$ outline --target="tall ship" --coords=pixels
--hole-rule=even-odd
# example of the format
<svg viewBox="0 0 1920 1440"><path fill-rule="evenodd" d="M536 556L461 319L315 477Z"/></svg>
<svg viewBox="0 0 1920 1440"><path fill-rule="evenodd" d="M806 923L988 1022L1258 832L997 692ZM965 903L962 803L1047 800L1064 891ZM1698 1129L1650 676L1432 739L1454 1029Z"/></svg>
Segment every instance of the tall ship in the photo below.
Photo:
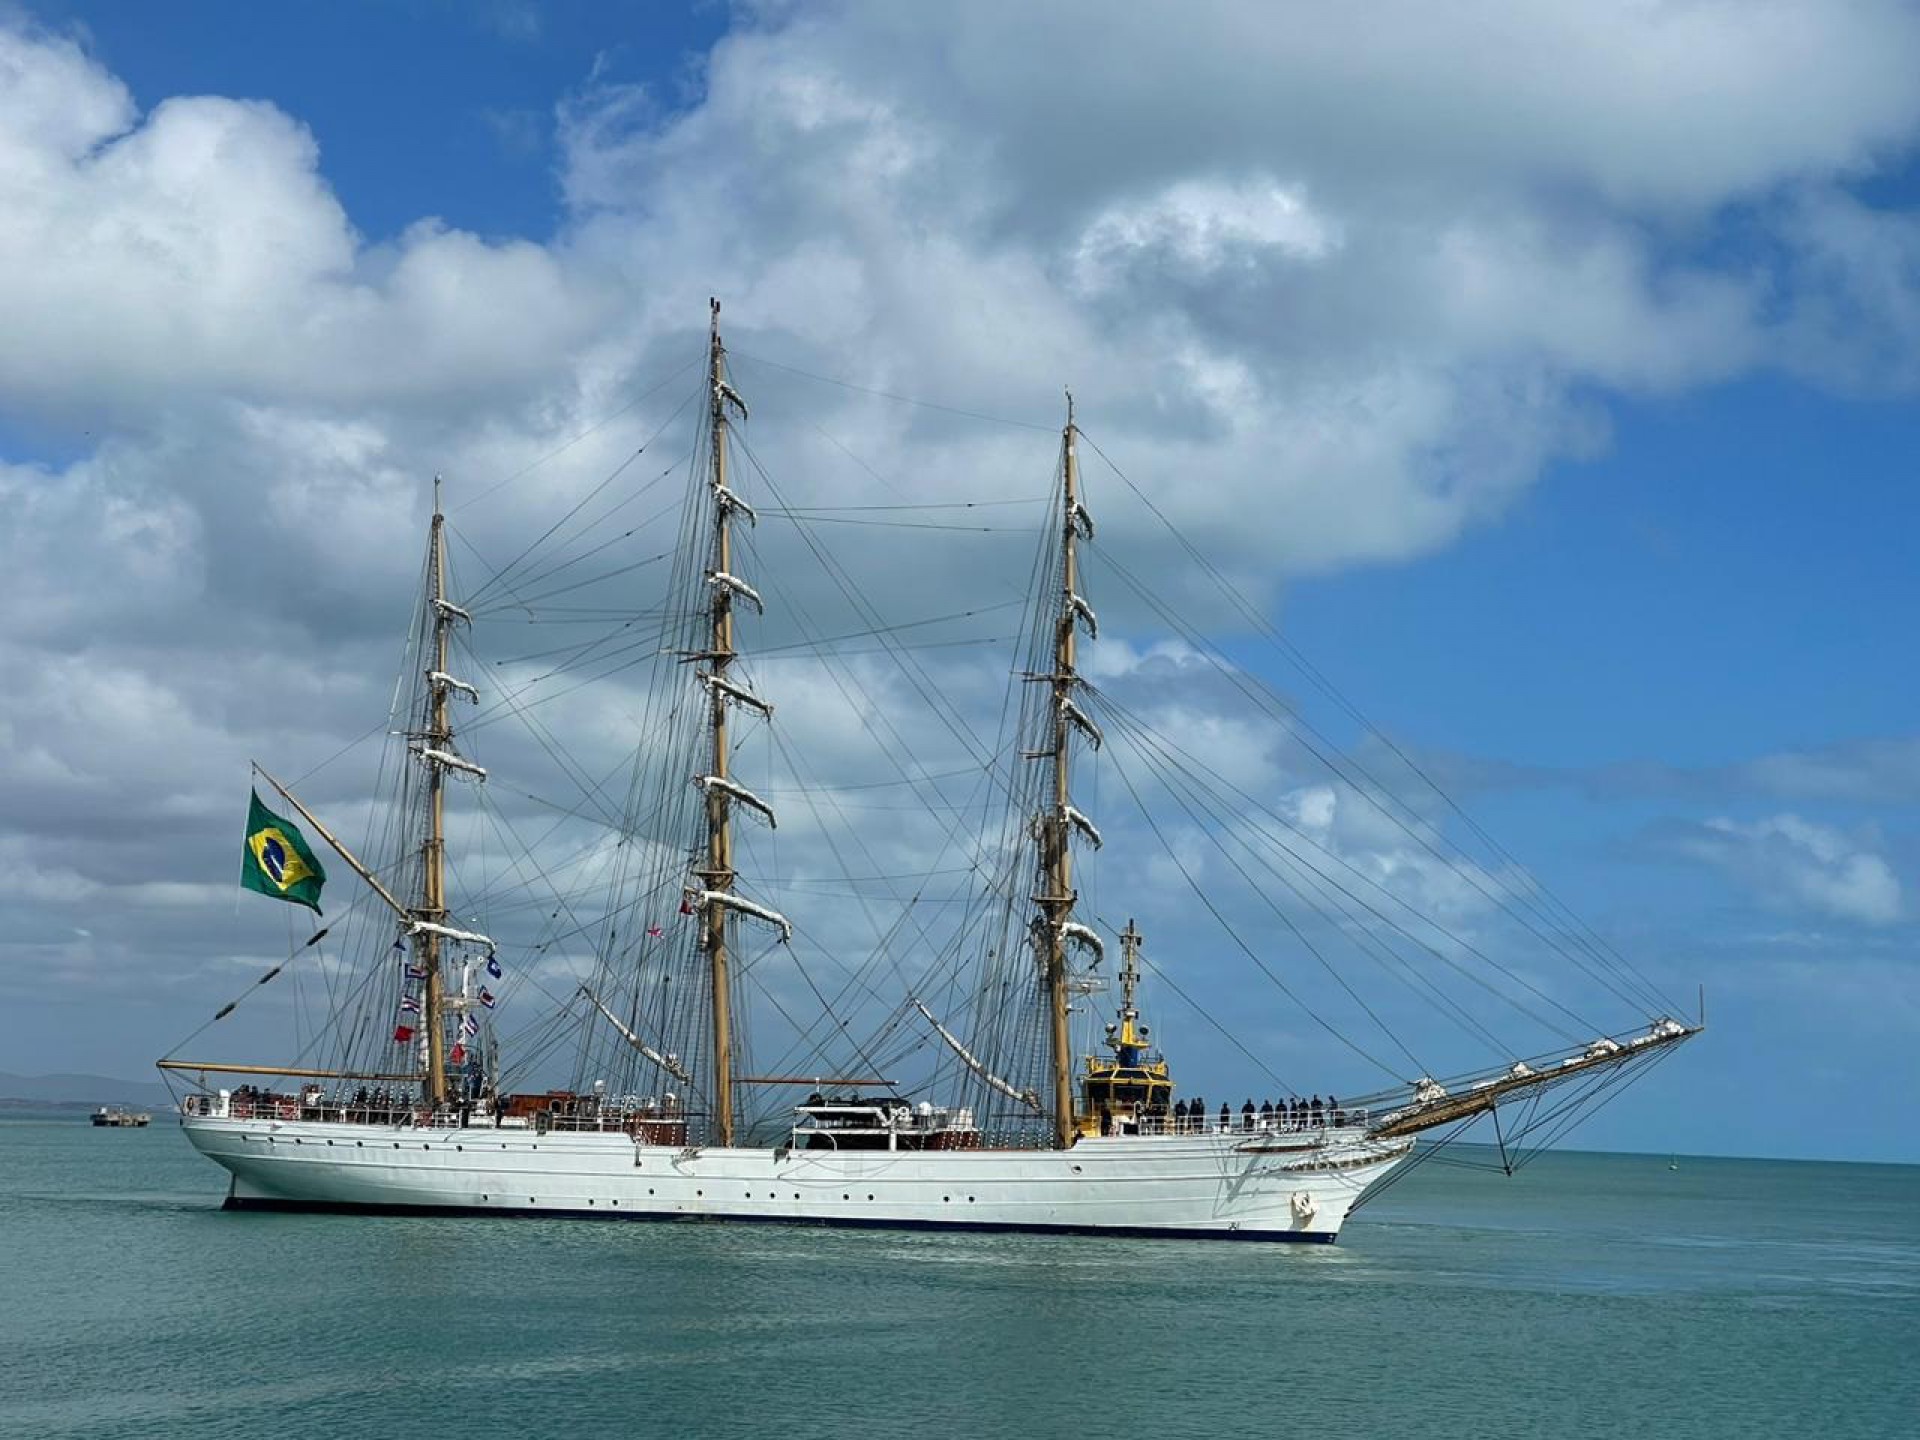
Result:
<svg viewBox="0 0 1920 1440"><path fill-rule="evenodd" d="M1317 732L1250 667L1169 618L1175 682L1247 698L1273 775L1169 700L1145 704L1082 663L1099 632L1087 560L1097 553L1071 396L1032 565L1021 654L993 743L907 638L922 621L885 616L821 537L821 510L790 503L755 453L714 303L664 605L652 610L575 604L560 618L566 643L509 666L476 642L489 614L521 616L587 588L587 562L606 548L586 501L468 595L455 591L439 485L381 795L354 843L293 785L259 769L242 876L247 887L320 910L320 884L335 869L335 915L214 1020L285 974L308 974L289 1052L211 1059L200 1032L158 1063L178 1094L186 1139L229 1174L228 1207L803 1223L1331 1243L1355 1208L1406 1167L1475 1125L1507 1169L1696 1032L1637 970L1514 865L1467 860L1444 824ZM1286 1082L1285 1039L1247 1040L1187 995L1201 954L1234 1021L1272 1000L1385 1077L1338 1097ZM1330 797L1401 827L1426 876L1445 874L1479 914L1509 917L1522 950L1393 893L1392 876L1314 817ZM838 592L856 623L825 636L773 626L778 591L755 567L759 526L778 518L828 578L793 611ZM575 788L545 810L496 804L468 738L511 718ZM629 758L611 775L562 750L543 704L581 704L597 684L630 731ZM1184 1033L1251 1070L1236 1099L1195 1094L1148 1019L1173 996L1192 1009ZM815 707L845 723L809 726L841 772L817 785L775 716L776 660L799 656ZM1345 1029L1302 993L1316 970L1392 1043ZM1475 1050L1473 1064L1434 1065L1407 1026L1456 1029ZM1137 843L1157 852L1121 865L1118 903L1087 881L1097 852ZM1582 1020L1551 960L1612 1006L1611 1028ZM1170 615L1136 574L1116 567L1139 615ZM1160 961L1135 912L1180 928ZM612 537L630 498L591 492ZM1128 809L1123 823L1095 822L1096 801ZM846 752L870 763L870 779L846 779ZM1310 761L1327 767L1318 788L1296 783ZM1510 1010L1525 1041L1499 1033Z"/></svg>

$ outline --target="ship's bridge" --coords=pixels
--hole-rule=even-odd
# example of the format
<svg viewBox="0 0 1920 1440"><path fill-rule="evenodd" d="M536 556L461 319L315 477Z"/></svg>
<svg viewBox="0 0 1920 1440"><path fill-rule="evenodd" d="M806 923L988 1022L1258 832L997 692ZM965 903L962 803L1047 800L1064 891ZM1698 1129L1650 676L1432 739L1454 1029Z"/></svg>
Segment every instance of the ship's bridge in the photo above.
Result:
<svg viewBox="0 0 1920 1440"><path fill-rule="evenodd" d="M1140 1023L1135 997L1139 978L1138 955L1141 937L1131 921L1122 936L1123 960L1120 976L1123 997L1118 1019L1106 1024L1106 1055L1087 1055L1082 1079L1080 1112L1076 1118L1079 1135L1165 1133L1175 1090L1168 1064L1161 1052L1150 1044L1150 1028Z"/></svg>

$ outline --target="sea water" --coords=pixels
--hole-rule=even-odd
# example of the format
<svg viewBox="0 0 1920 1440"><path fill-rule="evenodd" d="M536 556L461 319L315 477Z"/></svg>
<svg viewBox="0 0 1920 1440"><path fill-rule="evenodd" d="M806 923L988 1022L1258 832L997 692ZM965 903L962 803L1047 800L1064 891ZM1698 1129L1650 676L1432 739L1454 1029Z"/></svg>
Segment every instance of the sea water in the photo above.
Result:
<svg viewBox="0 0 1920 1440"><path fill-rule="evenodd" d="M317 1437L954 1437L1419 1436L1789 1437L1793 1440L1920 1436L1920 1168L1566 1153L1542 1157L1513 1177L1429 1163L1359 1212L1336 1247L498 1218L446 1219L223 1213L224 1173L195 1154L166 1115L144 1130L96 1130L71 1111L0 1120L0 1437Z"/></svg>

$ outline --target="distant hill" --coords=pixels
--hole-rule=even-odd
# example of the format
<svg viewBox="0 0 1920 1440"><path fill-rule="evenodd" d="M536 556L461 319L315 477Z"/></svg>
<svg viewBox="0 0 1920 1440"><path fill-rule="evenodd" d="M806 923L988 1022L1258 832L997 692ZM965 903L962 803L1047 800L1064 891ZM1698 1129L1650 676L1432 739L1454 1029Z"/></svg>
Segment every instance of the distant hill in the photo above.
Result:
<svg viewBox="0 0 1920 1440"><path fill-rule="evenodd" d="M46 1104L80 1104L97 1105L128 1104L146 1107L170 1103L171 1097L164 1086L156 1082L138 1082L86 1074L60 1074L29 1076L0 1072L0 1101L19 1101Z"/></svg>

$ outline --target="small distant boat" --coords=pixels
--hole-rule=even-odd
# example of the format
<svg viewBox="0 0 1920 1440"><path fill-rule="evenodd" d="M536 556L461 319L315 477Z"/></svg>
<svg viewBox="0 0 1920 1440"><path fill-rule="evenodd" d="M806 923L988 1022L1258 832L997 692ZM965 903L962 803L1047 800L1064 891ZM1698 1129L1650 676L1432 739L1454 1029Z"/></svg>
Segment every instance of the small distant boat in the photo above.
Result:
<svg viewBox="0 0 1920 1440"><path fill-rule="evenodd" d="M148 1126L151 1122L151 1114L143 1111L133 1111L120 1108L102 1106L91 1114L91 1124L96 1127L113 1128L138 1128Z"/></svg>

